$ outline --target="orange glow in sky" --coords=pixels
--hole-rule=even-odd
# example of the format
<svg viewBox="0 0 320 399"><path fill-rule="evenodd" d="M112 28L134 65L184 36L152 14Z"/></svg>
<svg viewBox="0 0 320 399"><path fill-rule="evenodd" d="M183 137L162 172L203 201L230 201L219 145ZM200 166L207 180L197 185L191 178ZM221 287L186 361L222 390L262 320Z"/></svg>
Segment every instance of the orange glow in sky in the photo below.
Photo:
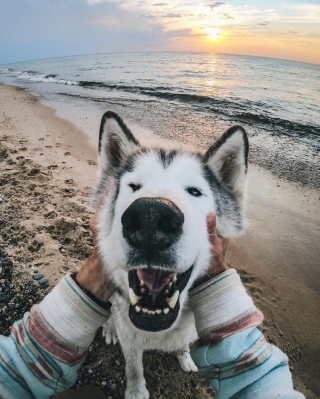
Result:
<svg viewBox="0 0 320 399"><path fill-rule="evenodd" d="M41 0L42 7L38 7L35 1L16 0L1 8L0 19L0 64L25 60L92 53L138 51L182 51L239 54L289 59L320 64L320 0L287 0L283 2L276 0L251 0L247 2L236 0L224 0L220 1L208 0L187 1L183 0L157 0L153 1L137 0L101 0L61 1ZM16 18L16 12L25 17L21 20ZM42 24L34 24L35 17Z"/></svg>

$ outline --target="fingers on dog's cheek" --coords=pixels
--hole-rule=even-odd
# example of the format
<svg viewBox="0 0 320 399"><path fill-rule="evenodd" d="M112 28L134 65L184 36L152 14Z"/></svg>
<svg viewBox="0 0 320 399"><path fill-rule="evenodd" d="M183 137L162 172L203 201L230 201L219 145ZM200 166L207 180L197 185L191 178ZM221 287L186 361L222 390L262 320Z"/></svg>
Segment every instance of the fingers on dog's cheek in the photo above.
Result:
<svg viewBox="0 0 320 399"><path fill-rule="evenodd" d="M209 234L215 233L216 227L216 215L212 213L208 214L206 219L207 223L207 229Z"/></svg>

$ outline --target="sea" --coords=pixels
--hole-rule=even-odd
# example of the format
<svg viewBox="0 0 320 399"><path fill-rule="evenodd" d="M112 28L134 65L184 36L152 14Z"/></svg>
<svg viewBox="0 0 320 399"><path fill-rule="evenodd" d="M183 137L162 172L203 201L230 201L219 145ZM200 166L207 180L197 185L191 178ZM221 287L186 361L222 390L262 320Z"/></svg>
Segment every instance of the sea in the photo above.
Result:
<svg viewBox="0 0 320 399"><path fill-rule="evenodd" d="M27 89L44 100L60 102L81 101L91 106L100 103L101 110L106 102L125 109L133 108L138 121L142 121L144 116L152 114L156 130L167 113L171 113L171 118L180 118L188 122L189 129L191 124L208 126L213 121L224 126L236 123L241 124L256 134L260 132L272 135L284 135L312 146L320 147L320 65L269 58L238 55L176 52L144 52L140 53L112 53L85 55L38 60L4 65L0 66L0 80L5 83L19 86Z"/></svg>

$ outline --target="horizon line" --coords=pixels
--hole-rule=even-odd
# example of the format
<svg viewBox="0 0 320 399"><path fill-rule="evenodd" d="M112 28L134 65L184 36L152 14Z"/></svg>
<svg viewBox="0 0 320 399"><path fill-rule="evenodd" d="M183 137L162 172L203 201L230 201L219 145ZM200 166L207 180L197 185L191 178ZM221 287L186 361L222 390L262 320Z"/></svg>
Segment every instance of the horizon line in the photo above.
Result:
<svg viewBox="0 0 320 399"><path fill-rule="evenodd" d="M248 54L226 53L217 52L195 51L187 51L165 50L146 50L144 51L113 51L86 53L69 55L50 57L32 59L20 61L12 62L8 62L4 64L0 64L0 66L3 66L28 62L40 61L44 60L74 57L93 55L108 54L118 54L147 53L188 53L201 54L224 55L229 55L249 57L262 58L292 62L303 63L307 64L320 66L320 63L288 59L284 58L270 57Z"/></svg>

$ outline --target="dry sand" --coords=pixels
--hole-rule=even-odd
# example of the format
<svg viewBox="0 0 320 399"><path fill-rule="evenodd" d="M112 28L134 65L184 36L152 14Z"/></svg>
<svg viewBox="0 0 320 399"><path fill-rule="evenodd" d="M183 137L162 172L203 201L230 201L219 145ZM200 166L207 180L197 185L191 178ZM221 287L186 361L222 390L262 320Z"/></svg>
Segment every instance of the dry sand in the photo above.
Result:
<svg viewBox="0 0 320 399"><path fill-rule="evenodd" d="M56 116L54 110L41 104L37 98L23 90L8 86L0 85L0 192L4 197L4 201L0 206L0 242L13 263L16 271L14 278L31 273L36 269L44 273L52 285L56 284L64 273L79 268L92 250L92 241L88 227L88 223L93 211L89 208L88 202L96 171L96 151L81 131L69 122ZM287 353L290 358L295 386L309 398L320 397L319 365L320 349L319 335L320 329L320 284L319 261L320 256L319 233L320 220L319 211L319 192L297 187L275 177L270 173L251 165L249 174L248 195L248 213L250 225L246 234L235 242L231 242L228 259L241 273L245 284L258 306L266 314L263 330L269 339ZM208 398L213 396L206 383L196 375L187 375L181 371L174 358L167 355L150 353L146 357L146 376L152 398ZM124 362L119 347L105 348L102 339L98 336L80 373L78 384L95 383L100 386L102 381L106 393L115 399L123 397ZM117 389L110 389L115 382Z"/></svg>

